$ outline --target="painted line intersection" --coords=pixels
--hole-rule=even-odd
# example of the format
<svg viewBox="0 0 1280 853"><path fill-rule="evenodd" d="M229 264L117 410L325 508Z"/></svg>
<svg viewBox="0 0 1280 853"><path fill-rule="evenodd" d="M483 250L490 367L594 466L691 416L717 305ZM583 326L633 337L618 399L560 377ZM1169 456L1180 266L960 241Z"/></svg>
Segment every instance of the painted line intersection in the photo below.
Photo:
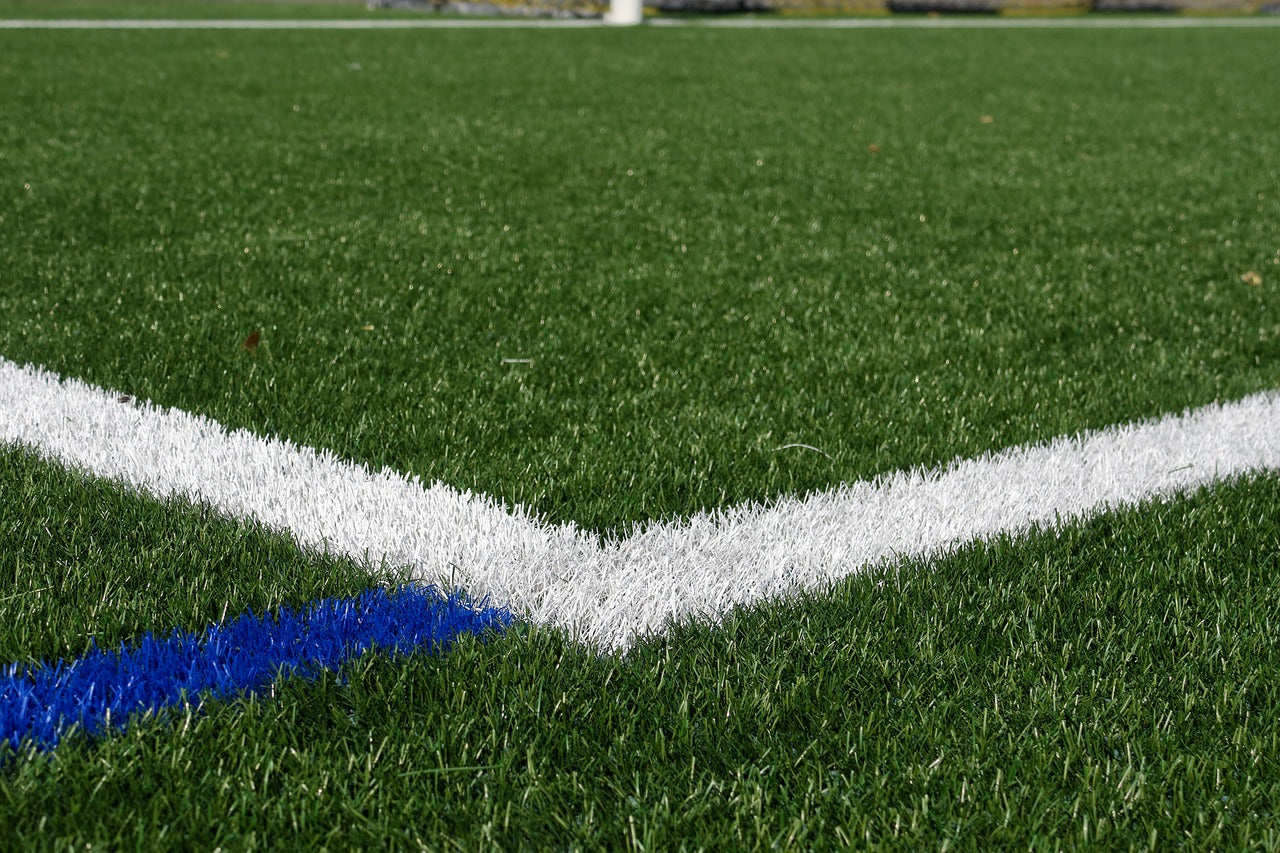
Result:
<svg viewBox="0 0 1280 853"><path fill-rule="evenodd" d="M941 468L909 470L812 495L701 513L687 519L644 524L627 537L605 538L572 524L550 525L529 510L386 469L377 471L326 452L223 427L202 417L133 401L118 394L0 358L0 442L29 446L43 457L161 498L178 496L291 535L301 547L340 553L374 566L408 567L416 579L442 586L454 585L530 620L563 628L586 644L603 649L625 649L642 635L662 631L672 619L715 619L733 607L823 587L850 574L897 560L938 555L971 541L1069 523L1090 515L1255 472L1280 469L1280 394L1268 392L1143 423L1115 427L952 463Z"/></svg>

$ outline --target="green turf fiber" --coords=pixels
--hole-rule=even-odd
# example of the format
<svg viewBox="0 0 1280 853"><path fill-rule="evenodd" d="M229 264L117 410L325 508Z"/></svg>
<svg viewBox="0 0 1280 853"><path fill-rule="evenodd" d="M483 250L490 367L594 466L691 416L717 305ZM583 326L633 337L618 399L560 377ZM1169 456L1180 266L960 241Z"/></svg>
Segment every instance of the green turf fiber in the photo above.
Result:
<svg viewBox="0 0 1280 853"><path fill-rule="evenodd" d="M256 614L285 605L301 607L321 597L350 597L378 583L396 583L395 572L376 576L347 560L300 552L290 539L246 523L232 523L210 511L176 499L161 503L100 480L90 479L39 460L28 452L0 448L0 641L0 665L75 657L86 653L91 639L105 649L148 631L165 636L175 629L197 632L211 624L253 610Z"/></svg>
<svg viewBox="0 0 1280 853"><path fill-rule="evenodd" d="M10 756L0 768L0 846L301 847L425 846L739 848L887 845L987 849L994 847L1275 848L1280 797L1280 700L1274 676L1280 661L1275 613L1280 612L1280 480L1266 476L1107 516L1053 533L966 547L948 559L852 578L827 594L735 612L718 631L690 625L640 645L626 658L597 658L548 631L521 629L486 644L466 639L447 655L395 661L370 656L317 683L285 681L268 697L153 718L93 745L74 737L49 755ZM8 457L34 498L46 494L64 516L98 515L97 548L139 556L68 569L68 587L118 587L142 572L169 572L163 539L171 529L216 558L190 561L183 580L169 581L175 620L210 611L208 587L244 602L274 598L257 587L238 543L249 534L173 507L155 510L103 488L67 490L64 475L27 459ZM59 637L135 620L133 604L104 595L100 608L86 606L80 598ZM48 563L48 544L2 527L10 560ZM318 588L313 562L295 560L293 589ZM10 628L22 611L6 611L0 648L30 627Z"/></svg>
<svg viewBox="0 0 1280 853"><path fill-rule="evenodd" d="M599 529L814 488L1276 387L1280 380L1280 135L1280 33L1258 32L598 32L0 32L0 354L243 426L482 491ZM0 757L0 848L352 846L787 846L1279 848L1280 480L1267 475L1019 540L973 545L948 558L848 580L829 594L739 611L718 630L686 625L619 658L594 658L553 632L531 629L406 662L371 656L318 683L281 682L270 697L148 719L96 744L74 737L51 754ZM285 538L172 501L159 504L8 449L0 453L0 663L76 655L88 646L366 588L375 579L348 562L298 552Z"/></svg>
<svg viewBox="0 0 1280 853"><path fill-rule="evenodd" d="M1280 89L1259 82L1280 77L1276 32L753 32L591 31L317 33L157 32L0 33L0 339L1 354L243 426L498 496L599 529L838 483L1272 388L1280 381L1280 245L1274 224L1280 216ZM254 354L240 346L253 329L263 334ZM1240 281L1248 269L1262 273L1261 288Z"/></svg>

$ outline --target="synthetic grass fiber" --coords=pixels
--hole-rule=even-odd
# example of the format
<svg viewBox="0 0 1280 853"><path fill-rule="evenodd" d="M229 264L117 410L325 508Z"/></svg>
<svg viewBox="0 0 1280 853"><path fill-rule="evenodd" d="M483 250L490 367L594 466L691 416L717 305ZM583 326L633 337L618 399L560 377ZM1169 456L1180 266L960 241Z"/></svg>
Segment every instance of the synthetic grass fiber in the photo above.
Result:
<svg viewBox="0 0 1280 853"><path fill-rule="evenodd" d="M826 595L734 613L717 631L693 626L637 647L626 659L593 656L554 632L518 630L484 644L462 638L447 655L394 660L369 655L316 682L279 681L270 695L147 719L103 740L68 739L47 757L29 749L5 761L0 789L6 820L0 834L9 845L212 846L454 846L542 844L672 847L840 844L1069 847L1098 842L1111 847L1275 847L1280 784L1277 683L1280 530L1275 513L1280 484L1267 477L1224 486L1022 540L971 546L944 560L851 579ZM133 538L182 536L200 514L116 495L110 489L69 490L65 472L18 456L32 493L58 495L64 511L100 516L97 544L114 552ZM0 560L29 559L41 540L16 548L9 533ZM79 572L80 584L119 588L118 574ZM80 606L76 615L90 627L111 607ZM157 567L144 555L131 563L141 573ZM191 606L179 589L173 608Z"/></svg>
<svg viewBox="0 0 1280 853"><path fill-rule="evenodd" d="M1255 81L1280 74L1274 32L908 33L580 31L488 33L25 33L0 36L0 164L4 175L0 353L142 398L487 494L598 530L813 489L1270 389L1280 380L1280 317L1266 290L1241 283L1246 271L1276 274L1280 146L1272 122L1280 95Z"/></svg>
<svg viewBox="0 0 1280 853"><path fill-rule="evenodd" d="M1279 94L1280 36L1271 31L590 32L2 32L0 45L0 355L238 426L481 493L599 531L812 490L1274 389L1280 379ZM1277 847L1280 486L1266 475L848 580L827 593L732 612L716 630L688 623L623 655L592 655L554 631L523 627L488 642L463 638L444 656L367 655L313 681L283 679L258 696L157 713L96 740L74 734L46 755L30 744L0 759L2 846L419 846L810 847L815 845ZM156 502L6 448L0 463L0 661L30 664L331 596L351 597L386 581L360 566L180 501Z"/></svg>

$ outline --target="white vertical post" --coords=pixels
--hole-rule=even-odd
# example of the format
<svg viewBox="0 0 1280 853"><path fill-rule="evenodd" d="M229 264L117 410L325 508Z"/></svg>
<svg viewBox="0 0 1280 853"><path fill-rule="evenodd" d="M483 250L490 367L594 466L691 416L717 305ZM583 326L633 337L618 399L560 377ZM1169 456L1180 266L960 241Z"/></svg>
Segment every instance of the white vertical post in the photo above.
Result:
<svg viewBox="0 0 1280 853"><path fill-rule="evenodd" d="M632 25L639 24L642 19L642 0L610 0L610 11L603 16L606 23L618 25Z"/></svg>

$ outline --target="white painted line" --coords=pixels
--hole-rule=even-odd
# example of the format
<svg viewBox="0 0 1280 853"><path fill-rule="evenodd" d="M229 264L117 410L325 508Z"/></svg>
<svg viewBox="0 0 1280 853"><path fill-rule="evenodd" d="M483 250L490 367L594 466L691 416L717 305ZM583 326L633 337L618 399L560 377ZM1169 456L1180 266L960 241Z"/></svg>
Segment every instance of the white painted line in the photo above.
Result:
<svg viewBox="0 0 1280 853"><path fill-rule="evenodd" d="M304 547L326 549L377 565L408 566L421 579L455 584L541 622L566 628L587 643L604 648L626 648L641 634L663 630L669 619L716 618L733 606L823 586L869 566L904 558L937 555L966 542L1064 522L1239 475L1280 468L1280 393L1263 394L1141 424L1118 427L950 464L942 469L908 471L811 496L702 514L683 521L649 523L626 538L606 541L573 525L548 525L523 508L505 508L489 498L336 459L332 454L224 428L202 417L137 403L126 397L0 359L0 442L27 445L45 457L162 497L181 496L289 533Z"/></svg>
<svg viewBox="0 0 1280 853"><path fill-rule="evenodd" d="M729 29L1141 29L1260 28L1280 26L1280 16L1210 17L1175 16L1121 17L1091 16L1036 18L977 16L830 18L805 19L773 17L648 18L645 22L654 26ZM546 19L526 18L392 18L299 20L277 19L227 19L217 20L167 19L0 19L0 29L117 30L343 30L462 29L573 29L606 27L609 23L599 18Z"/></svg>
<svg viewBox="0 0 1280 853"><path fill-rule="evenodd" d="M1211 28L1251 28L1280 26L1280 17L1196 17L1186 16L1110 17L1105 14L1069 17L1005 17L992 15L919 17L827 18L804 19L756 17L725 17L684 19L654 18L647 21L656 26L686 26L731 29L949 29L1184 29Z"/></svg>
<svg viewBox="0 0 1280 853"><path fill-rule="evenodd" d="M604 25L600 18L423 18L319 19L314 20L266 19L0 19L0 29L111 30L343 30L464 29L522 29L535 28L568 29L600 27Z"/></svg>

